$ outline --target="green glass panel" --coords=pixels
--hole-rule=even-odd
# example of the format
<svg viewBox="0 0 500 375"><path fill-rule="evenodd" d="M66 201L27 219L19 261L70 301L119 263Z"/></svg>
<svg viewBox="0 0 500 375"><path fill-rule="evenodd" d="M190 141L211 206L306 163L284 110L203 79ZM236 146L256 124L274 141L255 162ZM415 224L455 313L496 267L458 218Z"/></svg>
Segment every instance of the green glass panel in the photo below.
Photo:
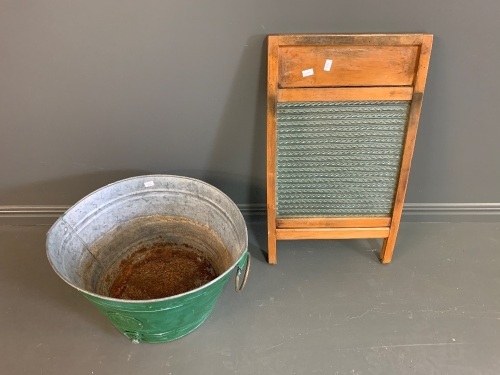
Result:
<svg viewBox="0 0 500 375"><path fill-rule="evenodd" d="M409 111L409 101L360 101L356 102L305 102L277 103L277 217L286 217L387 216L391 214L395 189L401 160L402 148Z"/></svg>

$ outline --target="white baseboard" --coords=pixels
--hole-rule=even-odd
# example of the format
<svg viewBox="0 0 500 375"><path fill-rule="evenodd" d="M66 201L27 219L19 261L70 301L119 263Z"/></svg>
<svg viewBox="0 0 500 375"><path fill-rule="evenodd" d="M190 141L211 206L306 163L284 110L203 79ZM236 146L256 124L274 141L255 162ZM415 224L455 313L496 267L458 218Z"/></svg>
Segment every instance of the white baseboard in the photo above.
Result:
<svg viewBox="0 0 500 375"><path fill-rule="evenodd" d="M35 206L29 205L18 205L16 206L0 206L0 225L50 225L56 221L70 206L59 206L39 205Z"/></svg>
<svg viewBox="0 0 500 375"><path fill-rule="evenodd" d="M402 221L421 222L500 222L500 203L405 203L403 211ZM48 205L40 206L18 205L16 206L0 206L0 225L50 225L70 207L68 206L52 206ZM243 214L248 220L255 221L265 221L266 217L266 204L239 204L238 206Z"/></svg>
<svg viewBox="0 0 500 375"><path fill-rule="evenodd" d="M404 207L402 221L430 222L434 221L441 222L495 222L500 221L500 203L405 203Z"/></svg>

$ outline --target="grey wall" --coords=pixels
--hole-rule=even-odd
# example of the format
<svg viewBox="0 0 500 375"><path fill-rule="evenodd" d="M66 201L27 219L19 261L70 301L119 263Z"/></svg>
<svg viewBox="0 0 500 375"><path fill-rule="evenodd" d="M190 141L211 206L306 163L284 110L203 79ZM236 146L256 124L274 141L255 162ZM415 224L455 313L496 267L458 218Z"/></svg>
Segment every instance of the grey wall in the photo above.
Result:
<svg viewBox="0 0 500 375"><path fill-rule="evenodd" d="M70 205L86 194L107 183L130 176L149 173L173 173L202 178L222 188L239 204L265 203L265 35L272 33L428 32L436 35L407 200L415 203L500 202L500 159L498 111L500 79L498 68L500 54L498 46L500 2L492 0L426 0L412 1L390 0L210 0L173 1L163 0L87 0L83 1L49 0L2 0L0 4L0 205Z"/></svg>

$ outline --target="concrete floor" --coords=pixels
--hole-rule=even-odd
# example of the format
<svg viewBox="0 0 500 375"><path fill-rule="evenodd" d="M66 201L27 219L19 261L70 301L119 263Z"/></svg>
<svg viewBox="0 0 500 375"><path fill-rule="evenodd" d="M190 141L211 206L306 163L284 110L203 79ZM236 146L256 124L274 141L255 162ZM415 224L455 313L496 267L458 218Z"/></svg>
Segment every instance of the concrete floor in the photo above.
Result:
<svg viewBox="0 0 500 375"><path fill-rule="evenodd" d="M48 226L0 226L0 323L5 336L0 342L0 374L11 374L278 374L500 374L500 223L402 223L392 265L381 265L377 259L379 244L373 240L280 242L278 248L278 266L268 266L260 249L266 244L263 223L249 223L251 250L253 257L252 270L246 287L240 295L233 290L234 276L226 287L212 314L202 326L184 338L165 344L133 344L123 336L86 300L57 277L45 258L45 236Z"/></svg>

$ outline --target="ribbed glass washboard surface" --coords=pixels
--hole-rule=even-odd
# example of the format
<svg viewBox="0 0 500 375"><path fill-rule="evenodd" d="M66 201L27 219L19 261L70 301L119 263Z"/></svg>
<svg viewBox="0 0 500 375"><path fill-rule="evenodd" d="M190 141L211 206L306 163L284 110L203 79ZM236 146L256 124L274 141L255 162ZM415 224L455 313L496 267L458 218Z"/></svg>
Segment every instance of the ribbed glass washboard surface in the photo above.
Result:
<svg viewBox="0 0 500 375"><path fill-rule="evenodd" d="M290 102L277 104L277 180L276 193L278 217L308 217L387 216L391 215L397 178L399 172L403 140L406 128L410 102L402 101L365 101L363 102Z"/></svg>

